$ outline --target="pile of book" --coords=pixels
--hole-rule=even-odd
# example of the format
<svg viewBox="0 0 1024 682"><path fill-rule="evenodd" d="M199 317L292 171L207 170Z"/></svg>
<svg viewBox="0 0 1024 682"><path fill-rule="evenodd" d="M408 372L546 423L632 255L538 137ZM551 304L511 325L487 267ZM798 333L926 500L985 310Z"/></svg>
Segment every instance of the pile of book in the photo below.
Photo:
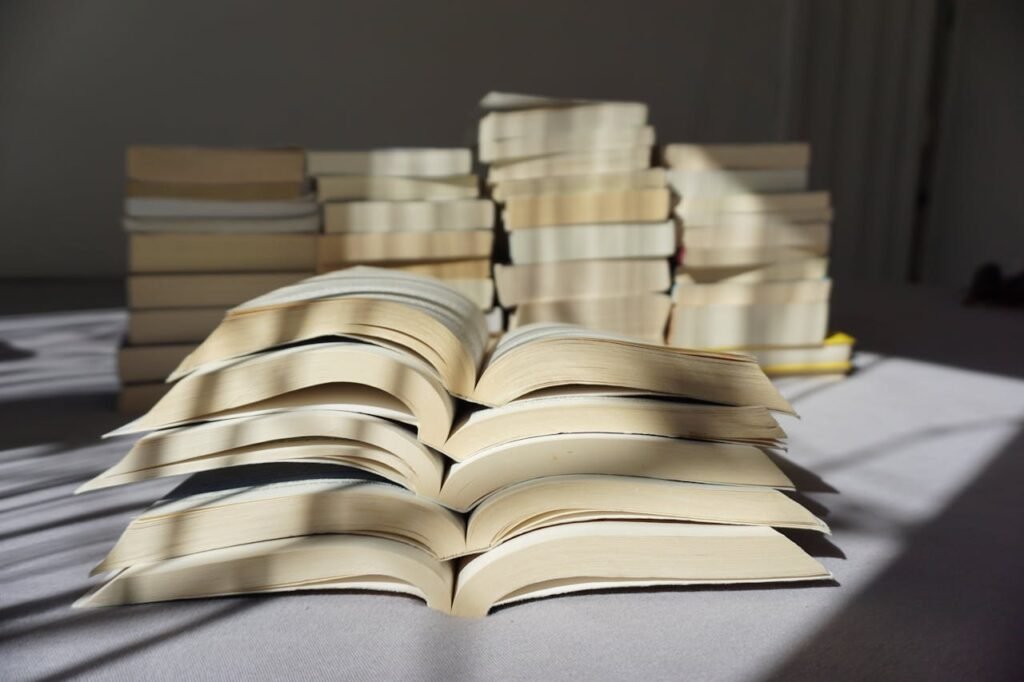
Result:
<svg viewBox="0 0 1024 682"><path fill-rule="evenodd" d="M502 217L510 264L495 264L495 278L499 303L510 313L509 329L537 322L562 321L650 340L662 340L669 313L670 257L677 248L676 232L670 218L670 196L662 169L650 167L654 135L644 103L560 99L492 92L480 102L486 113L478 124L479 160L488 164L487 181L492 197L503 206Z"/></svg>
<svg viewBox="0 0 1024 682"><path fill-rule="evenodd" d="M495 213L494 203L480 196L479 180L472 170L472 152L463 148L390 148L365 151L307 151L307 171L315 179L318 202L322 205L324 235L319 239L318 270L324 272L359 264L371 264L439 278L471 299L482 311L494 308L494 285L490 274ZM500 311L490 316L493 325L501 320Z"/></svg>
<svg viewBox="0 0 1024 682"><path fill-rule="evenodd" d="M852 339L842 334L826 339L831 281L827 275L832 209L829 192L808 191L809 145L795 144L710 145L670 144L664 148L663 160L668 167L668 182L679 197L674 213L682 231L681 265L674 279L672 316L667 341L670 345L692 348L740 349L755 356L769 374L846 372L849 368Z"/></svg>
<svg viewBox="0 0 1024 682"><path fill-rule="evenodd" d="M119 351L120 410L137 413L149 408L167 389L163 377L217 326L226 308L311 275L315 266L315 233L320 229L316 203L309 191L302 150L276 150L154 146L132 146L126 152L126 193L123 223L129 242L127 290L129 318L125 344Z"/></svg>
<svg viewBox="0 0 1024 682"><path fill-rule="evenodd" d="M794 486L767 451L784 445L785 434L770 411L793 411L750 357L669 348L565 324L528 325L508 333L488 355L487 328L478 305L434 280L392 270L359 267L286 287L237 307L174 372L175 384L150 412L115 433L144 433L121 462L82 487L88 490L164 476L194 474L173 493L133 521L95 572L111 575L78 602L84 607L246 593L317 589L370 589L415 594L435 609L462 616L481 617L496 605L573 591L613 587L828 580L831 574L788 535L829 532L823 521L779 490Z"/></svg>

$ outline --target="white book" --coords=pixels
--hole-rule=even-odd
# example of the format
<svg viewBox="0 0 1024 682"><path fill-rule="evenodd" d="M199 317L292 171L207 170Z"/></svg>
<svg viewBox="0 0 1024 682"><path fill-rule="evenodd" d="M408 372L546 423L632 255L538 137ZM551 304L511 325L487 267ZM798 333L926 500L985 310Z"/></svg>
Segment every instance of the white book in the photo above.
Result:
<svg viewBox="0 0 1024 682"><path fill-rule="evenodd" d="M318 209L315 199L311 194L297 199L260 201L238 201L145 197L129 197L124 200L124 214L132 218L272 218L305 216L316 213Z"/></svg>
<svg viewBox="0 0 1024 682"><path fill-rule="evenodd" d="M643 258L666 257L673 255L677 247L677 232L674 222L667 221L662 223L628 223L545 227L515 231L509 234L509 245L512 262L518 264L609 258Z"/></svg>
<svg viewBox="0 0 1024 682"><path fill-rule="evenodd" d="M366 151L327 151L313 150L306 153L307 173L312 176L333 175L393 176L418 177L443 177L469 174L472 170L472 155L470 150L465 148L386 148Z"/></svg>
<svg viewBox="0 0 1024 682"><path fill-rule="evenodd" d="M320 217L318 213L295 217L271 218L143 218L125 217L122 222L123 227L128 233L170 233L243 234L300 233L317 233L320 228Z"/></svg>

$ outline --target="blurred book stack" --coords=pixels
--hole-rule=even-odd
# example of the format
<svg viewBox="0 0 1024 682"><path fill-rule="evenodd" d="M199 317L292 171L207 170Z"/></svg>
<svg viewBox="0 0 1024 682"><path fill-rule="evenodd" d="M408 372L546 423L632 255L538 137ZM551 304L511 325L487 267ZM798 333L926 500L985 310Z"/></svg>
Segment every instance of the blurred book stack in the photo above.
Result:
<svg viewBox="0 0 1024 682"><path fill-rule="evenodd" d="M304 158L301 150L226 149L222 148L133 146L126 151L126 192L123 223L129 241L127 292L129 319L125 341L118 358L121 389L118 408L127 412L145 411L168 389L163 377L218 325L227 308L308 276L313 272L319 216L304 173Z"/></svg>
<svg viewBox="0 0 1024 682"><path fill-rule="evenodd" d="M495 220L494 202L481 197L478 178L472 171L472 151L465 148L390 148L364 151L307 151L307 169L316 182L317 198L323 209L323 235L319 238L317 270L323 273L358 264L385 267L438 278L472 300L483 312L494 308L494 287L490 272ZM500 331L500 311L487 316L495 331Z"/></svg>
<svg viewBox="0 0 1024 682"><path fill-rule="evenodd" d="M508 243L508 264L495 264L495 279L499 302L509 313L509 329L537 322L566 322L661 342L669 315L670 257L677 248L676 231L670 217L670 197L663 168L651 168L651 152L655 137L644 103L561 99L504 93L489 93L480 103L486 112L478 126L479 159L488 165L487 180L491 195L503 206L503 225Z"/></svg>
<svg viewBox="0 0 1024 682"><path fill-rule="evenodd" d="M669 184L679 197L674 212L682 233L682 246L672 294L673 306L667 341L671 346L741 350L753 354L769 374L835 373L848 371L853 340L843 334L827 338L831 281L827 276L832 210L829 192L808 191L809 146L801 143L781 144L712 145L670 144L663 149Z"/></svg>

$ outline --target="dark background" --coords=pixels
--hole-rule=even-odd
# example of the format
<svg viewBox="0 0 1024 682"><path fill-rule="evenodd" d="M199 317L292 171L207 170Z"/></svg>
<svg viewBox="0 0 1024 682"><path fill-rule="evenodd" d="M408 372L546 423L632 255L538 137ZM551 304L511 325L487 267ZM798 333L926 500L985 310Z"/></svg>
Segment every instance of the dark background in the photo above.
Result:
<svg viewBox="0 0 1024 682"><path fill-rule="evenodd" d="M384 145L455 145L472 143L478 97L493 89L647 101L661 143L809 139L814 145L813 185L833 190L837 211L832 272L837 279L909 281L962 286L977 263L993 259L1012 269L1024 266L1024 196L1018 177L1024 146L1024 4L1015 0L697 0L613 2L607 0L374 2L206 2L4 0L0 10L0 276L119 276L124 269L124 242L119 223L124 146L136 142L367 148Z"/></svg>

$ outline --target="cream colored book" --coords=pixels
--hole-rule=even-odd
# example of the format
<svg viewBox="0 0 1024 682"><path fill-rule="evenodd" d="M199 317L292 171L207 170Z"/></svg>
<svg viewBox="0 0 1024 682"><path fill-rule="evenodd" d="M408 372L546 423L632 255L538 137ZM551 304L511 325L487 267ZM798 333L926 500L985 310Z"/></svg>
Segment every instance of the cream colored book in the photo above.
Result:
<svg viewBox="0 0 1024 682"><path fill-rule="evenodd" d="M683 264L688 271L708 270L729 271L739 271L762 268L770 264L813 261L820 262L828 255L828 249L820 246L800 248L779 246L711 248L685 247L683 255Z"/></svg>
<svg viewBox="0 0 1024 682"><path fill-rule="evenodd" d="M830 580L830 572L777 530L767 527L633 521L594 521L543 528L512 539L462 565L457 571L451 562L443 562L421 549L398 540L358 535L313 535L245 544L129 567L76 602L78 608L257 592L276 592L303 589L363 589L410 594L423 599L430 608L461 617L482 617L495 606L532 598L594 589L682 585Z"/></svg>
<svg viewBox="0 0 1024 682"><path fill-rule="evenodd" d="M493 165L488 169L487 184L492 185L509 181L555 176L565 176L588 175L604 173L623 173L648 168L650 164L651 151L650 147L636 147L628 149L618 149L583 152L575 152L517 160Z"/></svg>
<svg viewBox="0 0 1024 682"><path fill-rule="evenodd" d="M404 232L320 235L317 248L317 270L323 272L358 263L398 263L412 261L428 261L490 258L494 236L493 231L489 229L474 230L453 230L426 232Z"/></svg>
<svg viewBox="0 0 1024 682"><path fill-rule="evenodd" d="M803 223L799 224L776 224L744 226L683 226L683 241L686 248L705 249L751 249L782 248L805 249L817 252L827 252L830 246L831 236L831 228L829 224Z"/></svg>
<svg viewBox="0 0 1024 682"><path fill-rule="evenodd" d="M473 173L453 176L431 178L361 175L320 176L317 180L317 198L320 202L343 201L390 201L467 199L479 196L479 179Z"/></svg>
<svg viewBox="0 0 1024 682"><path fill-rule="evenodd" d="M659 189L667 186L664 168L647 168L641 170L578 175L553 176L504 181L494 184L491 188L491 197L501 204L511 197L526 195L551 194L566 194L590 191L643 189Z"/></svg>
<svg viewBox="0 0 1024 682"><path fill-rule="evenodd" d="M831 292L831 279L812 279L810 280L776 281L757 283L727 283L680 285L673 288L672 299L676 304L686 306L702 306L722 304L737 305L820 302L828 300Z"/></svg>
<svg viewBox="0 0 1024 682"><path fill-rule="evenodd" d="M478 129L479 141L521 137L535 137L566 133L579 129L636 127L646 125L648 114L647 105L637 102L590 102L568 103L563 100L557 103L551 102L536 108L518 108L514 110L493 110L481 118Z"/></svg>
<svg viewBox="0 0 1024 682"><path fill-rule="evenodd" d="M217 326L224 316L224 306L206 308L186 308L139 310L133 310L129 314L126 338L129 344L161 344L198 343L208 336Z"/></svg>
<svg viewBox="0 0 1024 682"><path fill-rule="evenodd" d="M490 228L495 224L495 204L488 199L463 199L446 201L358 201L326 204L323 209L324 217L324 232L329 233L349 233L353 234L405 232L451 231Z"/></svg>
<svg viewBox="0 0 1024 682"><path fill-rule="evenodd" d="M129 236L128 270L133 273L181 273L278 272L311 272L316 268L316 236L311 234L142 234L136 233Z"/></svg>
<svg viewBox="0 0 1024 682"><path fill-rule="evenodd" d="M424 263L398 264L384 264L380 266L416 275L431 277L442 280L488 279L491 274L491 258L478 258L463 260L439 261Z"/></svg>
<svg viewBox="0 0 1024 682"><path fill-rule="evenodd" d="M682 267L676 272L675 282L680 285L726 283L741 283L752 284L762 282L794 280L818 280L826 277L828 268L828 258L806 258L799 260L789 260L772 263L733 267Z"/></svg>
<svg viewBox="0 0 1024 682"><path fill-rule="evenodd" d="M255 200L251 201L158 197L139 197L127 196L124 202L124 213L126 217L145 220L156 219L257 219L286 218L308 216L317 212L317 206L312 194L295 199L279 200Z"/></svg>
<svg viewBox="0 0 1024 682"><path fill-rule="evenodd" d="M748 305L716 304L704 306L677 306L673 308L668 337L669 345L688 348L737 349L754 345L810 345L822 343L826 335L828 323L828 302L769 303Z"/></svg>
<svg viewBox="0 0 1024 682"><path fill-rule="evenodd" d="M670 197L668 189L644 189L640 190L615 190L511 197L506 201L503 214L504 226L507 230L550 226L581 224L647 222L661 222L667 219L670 213Z"/></svg>
<svg viewBox="0 0 1024 682"><path fill-rule="evenodd" d="M472 170L472 157L470 149L460 148L386 148L364 151L333 151L311 150L306 152L306 167L308 174L315 177L338 175L414 177L423 178L442 178L470 174Z"/></svg>
<svg viewBox="0 0 1024 682"><path fill-rule="evenodd" d="M237 305L245 301L278 288L292 284L310 276L312 272L300 273L287 273L184 274L142 274L130 275L127 280L128 307L134 310L168 308L227 307Z"/></svg>
<svg viewBox="0 0 1024 682"><path fill-rule="evenodd" d="M188 354L195 349L196 344L161 344L157 345L133 346L122 346L118 352L118 375L121 382L127 384L162 381L167 378Z"/></svg>
<svg viewBox="0 0 1024 682"><path fill-rule="evenodd" d="M580 394L521 400L502 407L471 410L460 414L449 437L439 447L429 448L416 439L416 416L399 401L355 387L322 387L274 404L266 403L204 417L200 423L180 421L142 436L120 462L81 487L82 491L233 466L310 461L352 467L370 472L455 509L466 510L494 491L537 476L578 474L647 476L703 483L791 488L793 484L761 449L785 447L785 433L766 408L706 405L640 397ZM621 458L622 448L642 450L637 459ZM445 457L459 464L447 468Z"/></svg>
<svg viewBox="0 0 1024 682"><path fill-rule="evenodd" d="M662 343L671 308L671 299L667 294L645 293L636 295L532 302L520 304L510 318L509 329L516 329L525 325L543 322L561 322L575 324L592 329L605 330L653 343Z"/></svg>
<svg viewBox="0 0 1024 682"><path fill-rule="evenodd" d="M655 141L654 129L650 126L586 128L554 133L496 139L481 139L479 149L480 160L485 163L492 163L553 154L580 151L615 149L624 149L653 146Z"/></svg>
<svg viewBox="0 0 1024 682"><path fill-rule="evenodd" d="M252 149L176 146L153 146L137 145L128 147L126 151L126 174L129 179L161 183L305 183L304 153L297 149Z"/></svg>
<svg viewBox="0 0 1024 682"><path fill-rule="evenodd" d="M808 170L805 166L797 168L774 168L751 170L709 169L695 169L691 170L671 169L666 173L668 185L682 197L718 197L737 194L780 192L797 192L806 191L808 186Z"/></svg>
<svg viewBox="0 0 1024 682"><path fill-rule="evenodd" d="M778 490L695 484L625 476L564 476L544 477L514 485L488 496L466 517L400 487L341 468L330 477L319 468L299 466L297 474L292 472L284 481L264 473L259 483L250 480L243 486L212 485L197 476L131 522L111 551L91 572L96 574L244 544L317 534L357 534L399 539L443 560L485 552L509 540L540 529L562 524L568 515L574 523L609 519L652 520L777 527L830 533L826 524ZM176 534L174 546L165 542L169 534ZM305 512L312 506L321 511L315 516Z"/></svg>
<svg viewBox="0 0 1024 682"><path fill-rule="evenodd" d="M805 143L764 143L734 145L726 144L706 145L684 144L667 144L663 151L663 159L669 168L689 170L725 168L732 169L781 169L804 168L810 165L810 146Z"/></svg>
<svg viewBox="0 0 1024 682"><path fill-rule="evenodd" d="M213 234L260 234L315 233L319 231L321 220L314 207L312 212L296 217L216 217L212 218L200 217L126 217L122 219L122 226L125 231L131 233Z"/></svg>
<svg viewBox="0 0 1024 682"><path fill-rule="evenodd" d="M475 305L483 311L489 310L493 307L495 293L494 282L490 277L482 278L464 279L456 278L443 280L446 285L472 301Z"/></svg>
<svg viewBox="0 0 1024 682"><path fill-rule="evenodd" d="M676 252L678 235L675 224L670 221L660 223L619 223L546 227L512 231L509 235L509 247L512 262L516 264L530 264L560 261L619 258L654 258L671 256Z"/></svg>
<svg viewBox="0 0 1024 682"><path fill-rule="evenodd" d="M647 259L629 259L587 260L517 265L494 264L494 276L499 302L507 308L530 302L569 300L579 298L619 296L666 291L671 284L669 263L665 258Z"/></svg>
<svg viewBox="0 0 1024 682"><path fill-rule="evenodd" d="M792 488L792 484L769 457L755 446L687 440L637 434L585 433L540 436L498 445L475 453L471 458L447 468L440 483L437 479L448 463L439 455L414 457L404 452L371 447L344 437L299 437L288 441L274 440L212 453L203 458L197 456L208 448L202 448L177 462L160 452L160 466L147 467L133 454L80 488L81 492L157 478L215 470L238 466L291 465L314 462L332 468L351 467L370 472L454 511L467 512L494 493L545 476L625 476L749 488ZM343 435L352 434L350 420L335 417L333 430ZM205 424L186 428L197 438L211 430ZM637 459L622 458L623 451L635 452ZM357 416L354 412L338 410L340 417ZM224 420L206 422L221 427Z"/></svg>

